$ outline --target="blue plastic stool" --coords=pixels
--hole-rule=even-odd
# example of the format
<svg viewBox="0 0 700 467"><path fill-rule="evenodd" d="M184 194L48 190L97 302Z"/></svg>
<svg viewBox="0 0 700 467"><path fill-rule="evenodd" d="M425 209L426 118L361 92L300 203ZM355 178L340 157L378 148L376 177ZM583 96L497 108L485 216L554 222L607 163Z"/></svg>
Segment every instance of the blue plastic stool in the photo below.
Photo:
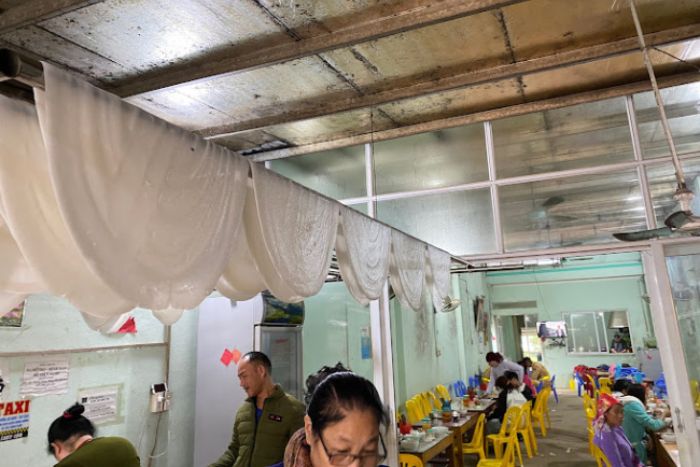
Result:
<svg viewBox="0 0 700 467"><path fill-rule="evenodd" d="M555 383L556 375L552 375L551 382L551 386L553 394L554 394L556 403L558 404L559 402L558 394L556 388Z"/></svg>

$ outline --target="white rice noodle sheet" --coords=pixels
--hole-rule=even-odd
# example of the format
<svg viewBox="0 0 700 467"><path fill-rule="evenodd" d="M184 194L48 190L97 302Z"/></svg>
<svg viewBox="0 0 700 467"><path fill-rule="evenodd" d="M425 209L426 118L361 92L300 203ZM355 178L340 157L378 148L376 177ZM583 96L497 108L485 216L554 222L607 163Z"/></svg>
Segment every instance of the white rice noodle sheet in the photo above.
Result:
<svg viewBox="0 0 700 467"><path fill-rule="evenodd" d="M5 220L10 231L29 267L37 276L43 290L58 296L64 297L83 313L93 317L92 326L133 309L134 304L118 294L93 273L71 235L59 209L49 173L47 159L35 108L29 104L0 97L0 192ZM39 90L36 95L39 100L43 97Z"/></svg>
<svg viewBox="0 0 700 467"><path fill-rule="evenodd" d="M47 149L51 178L61 212L78 247L94 271L106 284L133 304L154 310L170 310L179 316L183 310L196 307L213 290L227 263L240 229L248 172L247 161L228 150L170 124L45 62L44 66L45 96L39 107L39 115Z"/></svg>
<svg viewBox="0 0 700 467"><path fill-rule="evenodd" d="M329 267L336 236L339 212L338 204L264 168L255 163L251 163L255 204L246 206L245 223L247 239L258 269L269 291L278 299L288 302L298 302L317 293L323 286Z"/></svg>
<svg viewBox="0 0 700 467"><path fill-rule="evenodd" d="M389 280L394 291L402 306L418 311L423 308L423 291L425 283L425 253L426 245L396 230L392 230L391 262Z"/></svg>
<svg viewBox="0 0 700 467"><path fill-rule="evenodd" d="M347 207L341 207L336 244L336 253L342 278L351 294L359 303L366 305L371 301L379 298L389 273L391 242L391 229Z"/></svg>
<svg viewBox="0 0 700 467"><path fill-rule="evenodd" d="M449 254L430 245L427 245L426 283L428 291L430 290L434 307L439 311L443 306L443 300L449 296L451 283L450 280L450 270L451 258Z"/></svg>
<svg viewBox="0 0 700 467"><path fill-rule="evenodd" d="M238 240L234 245L229 262L217 284L217 290L226 297L236 301L248 300L267 288L264 281L257 268L256 262L251 253L244 227L239 233ZM251 185L246 199L245 216L245 222L257 222L254 193Z"/></svg>

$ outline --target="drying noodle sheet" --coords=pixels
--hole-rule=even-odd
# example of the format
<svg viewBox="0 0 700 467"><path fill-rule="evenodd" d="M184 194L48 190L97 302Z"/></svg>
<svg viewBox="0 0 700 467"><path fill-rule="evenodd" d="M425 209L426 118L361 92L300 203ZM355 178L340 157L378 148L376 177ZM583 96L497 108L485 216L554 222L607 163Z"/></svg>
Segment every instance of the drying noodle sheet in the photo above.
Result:
<svg viewBox="0 0 700 467"><path fill-rule="evenodd" d="M30 268L38 277L43 289L55 295L64 297L82 312L91 316L89 323L93 328L101 326L107 320L130 310L134 305L112 290L93 273L77 247L61 215L52 186L45 152L35 108L28 104L0 97L0 190L5 219L11 233ZM43 95L37 90L36 99L41 102Z"/></svg>
<svg viewBox="0 0 700 467"><path fill-rule="evenodd" d="M423 306L423 300L425 257L425 251L426 245L398 231L392 230L392 238L390 276L390 283L395 293L402 305L417 311L421 310Z"/></svg>
<svg viewBox="0 0 700 467"><path fill-rule="evenodd" d="M217 284L217 290L226 297L236 301L248 300L267 288L265 283L257 268L255 261L250 251L245 229L241 229L237 242L233 247L232 253L228 264ZM257 222L254 194L251 186L248 191L245 210L245 222Z"/></svg>
<svg viewBox="0 0 700 467"><path fill-rule="evenodd" d="M40 281L34 272L29 266L21 252L16 242L12 236L4 220L4 214L0 213L0 258L2 258L2 268L0 268L0 292L8 296L3 299L3 303L14 300L11 296L23 297L28 294L41 292L43 288ZM21 302L23 298L19 298L16 303ZM0 306L0 314L4 310Z"/></svg>
<svg viewBox="0 0 700 467"><path fill-rule="evenodd" d="M39 117L47 149L51 178L61 212L78 247L96 274L108 285L132 303L155 310L170 310L179 315L182 309L194 308L213 290L226 265L240 229L248 172L247 161L227 150L170 124L46 63L44 73L46 96L39 108Z"/></svg>
<svg viewBox="0 0 700 467"><path fill-rule="evenodd" d="M342 278L353 297L364 306L371 300L379 299L389 271L391 240L391 229L366 217L350 208L341 207L341 211L336 242L336 253Z"/></svg>
<svg viewBox="0 0 700 467"><path fill-rule="evenodd" d="M316 294L322 287L327 276L336 235L339 212L339 205L256 164L251 163L256 209L246 209L245 220L246 233L251 252L268 289L278 299L289 302L297 302Z"/></svg>
<svg viewBox="0 0 700 467"><path fill-rule="evenodd" d="M431 293L433 304L436 310L440 310L443 305L443 300L450 294L450 268L451 258L449 254L430 245L427 245L427 253L426 284Z"/></svg>

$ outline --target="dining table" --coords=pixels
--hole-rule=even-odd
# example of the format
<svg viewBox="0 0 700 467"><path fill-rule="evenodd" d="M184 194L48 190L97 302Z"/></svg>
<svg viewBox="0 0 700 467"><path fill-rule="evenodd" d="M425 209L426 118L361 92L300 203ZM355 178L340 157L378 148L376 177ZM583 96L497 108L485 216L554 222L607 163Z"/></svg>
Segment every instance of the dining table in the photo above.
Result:
<svg viewBox="0 0 700 467"><path fill-rule="evenodd" d="M674 442L667 442L662 439L660 433L653 433L651 437L652 438L653 446L656 457L656 465L659 467L681 467L678 445Z"/></svg>
<svg viewBox="0 0 700 467"><path fill-rule="evenodd" d="M429 441L422 439L419 443L417 448L413 449L406 449L399 444L399 452L416 456L422 460L424 466L425 465L444 451L447 453L448 465L451 467L462 467L463 464L455 465L457 457L462 458L456 455L454 432L449 431L437 434L433 440Z"/></svg>

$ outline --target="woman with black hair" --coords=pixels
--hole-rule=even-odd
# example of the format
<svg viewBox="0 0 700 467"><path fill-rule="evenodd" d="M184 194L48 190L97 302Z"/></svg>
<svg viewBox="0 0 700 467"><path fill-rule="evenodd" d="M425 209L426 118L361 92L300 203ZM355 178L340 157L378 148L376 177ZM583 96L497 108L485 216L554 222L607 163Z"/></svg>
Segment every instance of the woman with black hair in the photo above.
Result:
<svg viewBox="0 0 700 467"><path fill-rule="evenodd" d="M136 451L132 444L124 438L114 437L95 438L95 429L91 421L82 415L85 409L83 405L76 403L68 409L50 425L48 432L48 449L58 462L55 467L140 467L140 461Z"/></svg>
<svg viewBox="0 0 700 467"><path fill-rule="evenodd" d="M386 449L379 427L388 425L388 416L374 385L365 378L350 372L338 372L329 375L316 386L309 401L304 427L295 433L290 440L285 451L283 466L288 467L316 467L347 466L351 464L358 464L363 467L377 467L386 457Z"/></svg>
<svg viewBox="0 0 700 467"><path fill-rule="evenodd" d="M669 426L664 420L651 417L646 411L646 388L640 384L631 384L627 389L627 395L621 399L624 409L624 419L622 423L622 429L629 440L640 460L645 464L647 460L647 452L645 440L647 439L647 431L657 432Z"/></svg>

